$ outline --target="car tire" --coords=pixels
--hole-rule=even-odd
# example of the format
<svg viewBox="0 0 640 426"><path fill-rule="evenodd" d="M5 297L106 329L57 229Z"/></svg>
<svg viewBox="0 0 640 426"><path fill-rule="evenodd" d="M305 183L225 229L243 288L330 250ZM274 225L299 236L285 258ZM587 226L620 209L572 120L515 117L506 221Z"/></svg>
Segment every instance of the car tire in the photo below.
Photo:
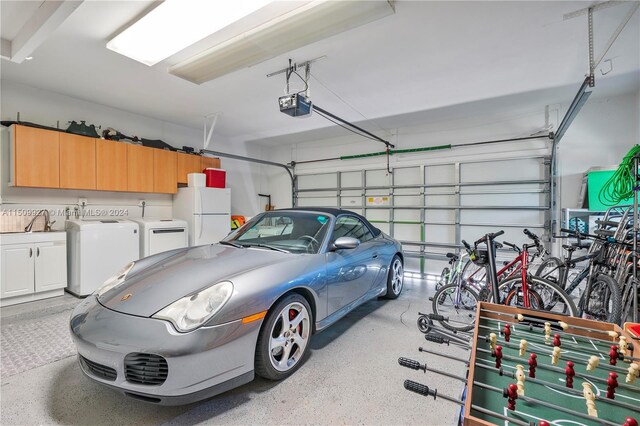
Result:
<svg viewBox="0 0 640 426"><path fill-rule="evenodd" d="M306 355L309 350L313 326L313 315L309 304L305 298L299 294L293 293L285 297L270 309L263 324L257 341L255 353L255 371L257 375L270 380L282 380L294 373L304 361ZM291 324L296 320L299 324ZM298 315L303 315L299 319Z"/></svg>
<svg viewBox="0 0 640 426"><path fill-rule="evenodd" d="M388 299L394 299L398 298L402 291L403 287L404 278L403 273L404 273L403 264L402 260L398 254L395 254L390 264L388 273L387 282L387 292L385 296Z"/></svg>

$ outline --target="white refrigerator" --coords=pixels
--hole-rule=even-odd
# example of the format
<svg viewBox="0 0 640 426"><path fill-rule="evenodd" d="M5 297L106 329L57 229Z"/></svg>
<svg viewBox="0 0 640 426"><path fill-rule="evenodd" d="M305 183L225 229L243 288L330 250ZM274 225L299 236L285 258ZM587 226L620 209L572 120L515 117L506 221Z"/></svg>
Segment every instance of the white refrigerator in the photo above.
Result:
<svg viewBox="0 0 640 426"><path fill-rule="evenodd" d="M195 246L216 243L228 235L231 230L230 207L230 188L190 187L185 188L179 188L173 202L173 217L187 222L189 233L189 246Z"/></svg>

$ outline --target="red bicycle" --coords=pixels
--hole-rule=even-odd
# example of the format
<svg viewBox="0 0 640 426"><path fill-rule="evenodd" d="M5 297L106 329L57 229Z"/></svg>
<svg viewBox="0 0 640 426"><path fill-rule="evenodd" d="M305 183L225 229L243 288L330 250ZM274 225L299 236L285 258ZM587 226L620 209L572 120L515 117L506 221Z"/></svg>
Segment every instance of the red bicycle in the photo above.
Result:
<svg viewBox="0 0 640 426"><path fill-rule="evenodd" d="M487 234L475 242L473 249L466 241L462 241L472 262L482 268L471 274L467 280L471 279L470 283L477 285L488 277L489 281L480 295L480 300L537 310L551 311L565 315L576 316L577 310L572 298L563 291L557 284L539 277L532 276L528 271L530 259L541 253L539 238L525 228L524 233L533 240L535 244L524 244L522 248L507 242L502 242L506 246L510 247L519 254L515 259L508 263L501 269L497 271L496 262L496 238L504 233L504 231ZM537 254L530 255L529 250L537 248Z"/></svg>

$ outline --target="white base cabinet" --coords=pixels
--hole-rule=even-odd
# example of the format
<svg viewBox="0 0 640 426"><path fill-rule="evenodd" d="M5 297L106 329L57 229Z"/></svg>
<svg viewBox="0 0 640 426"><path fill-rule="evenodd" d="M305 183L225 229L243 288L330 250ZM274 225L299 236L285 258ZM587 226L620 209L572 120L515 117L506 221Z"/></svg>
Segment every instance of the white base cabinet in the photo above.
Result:
<svg viewBox="0 0 640 426"><path fill-rule="evenodd" d="M66 232L49 232L47 233L3 234L0 238L0 306L5 306L23 302L61 295L67 285Z"/></svg>

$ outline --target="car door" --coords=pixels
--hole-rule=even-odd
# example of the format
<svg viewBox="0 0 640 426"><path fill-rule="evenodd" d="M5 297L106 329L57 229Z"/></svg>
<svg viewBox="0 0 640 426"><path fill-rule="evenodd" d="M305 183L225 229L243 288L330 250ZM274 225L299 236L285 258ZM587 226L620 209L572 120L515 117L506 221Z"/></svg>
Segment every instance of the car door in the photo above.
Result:
<svg viewBox="0 0 640 426"><path fill-rule="evenodd" d="M331 314L368 293L372 289L380 268L376 244L373 240L373 235L367 225L357 217L349 215L343 215L337 217L329 244L330 248L338 237L353 237L361 241L360 245L354 249L344 249L328 251L326 255L327 285L328 289L328 313Z"/></svg>

